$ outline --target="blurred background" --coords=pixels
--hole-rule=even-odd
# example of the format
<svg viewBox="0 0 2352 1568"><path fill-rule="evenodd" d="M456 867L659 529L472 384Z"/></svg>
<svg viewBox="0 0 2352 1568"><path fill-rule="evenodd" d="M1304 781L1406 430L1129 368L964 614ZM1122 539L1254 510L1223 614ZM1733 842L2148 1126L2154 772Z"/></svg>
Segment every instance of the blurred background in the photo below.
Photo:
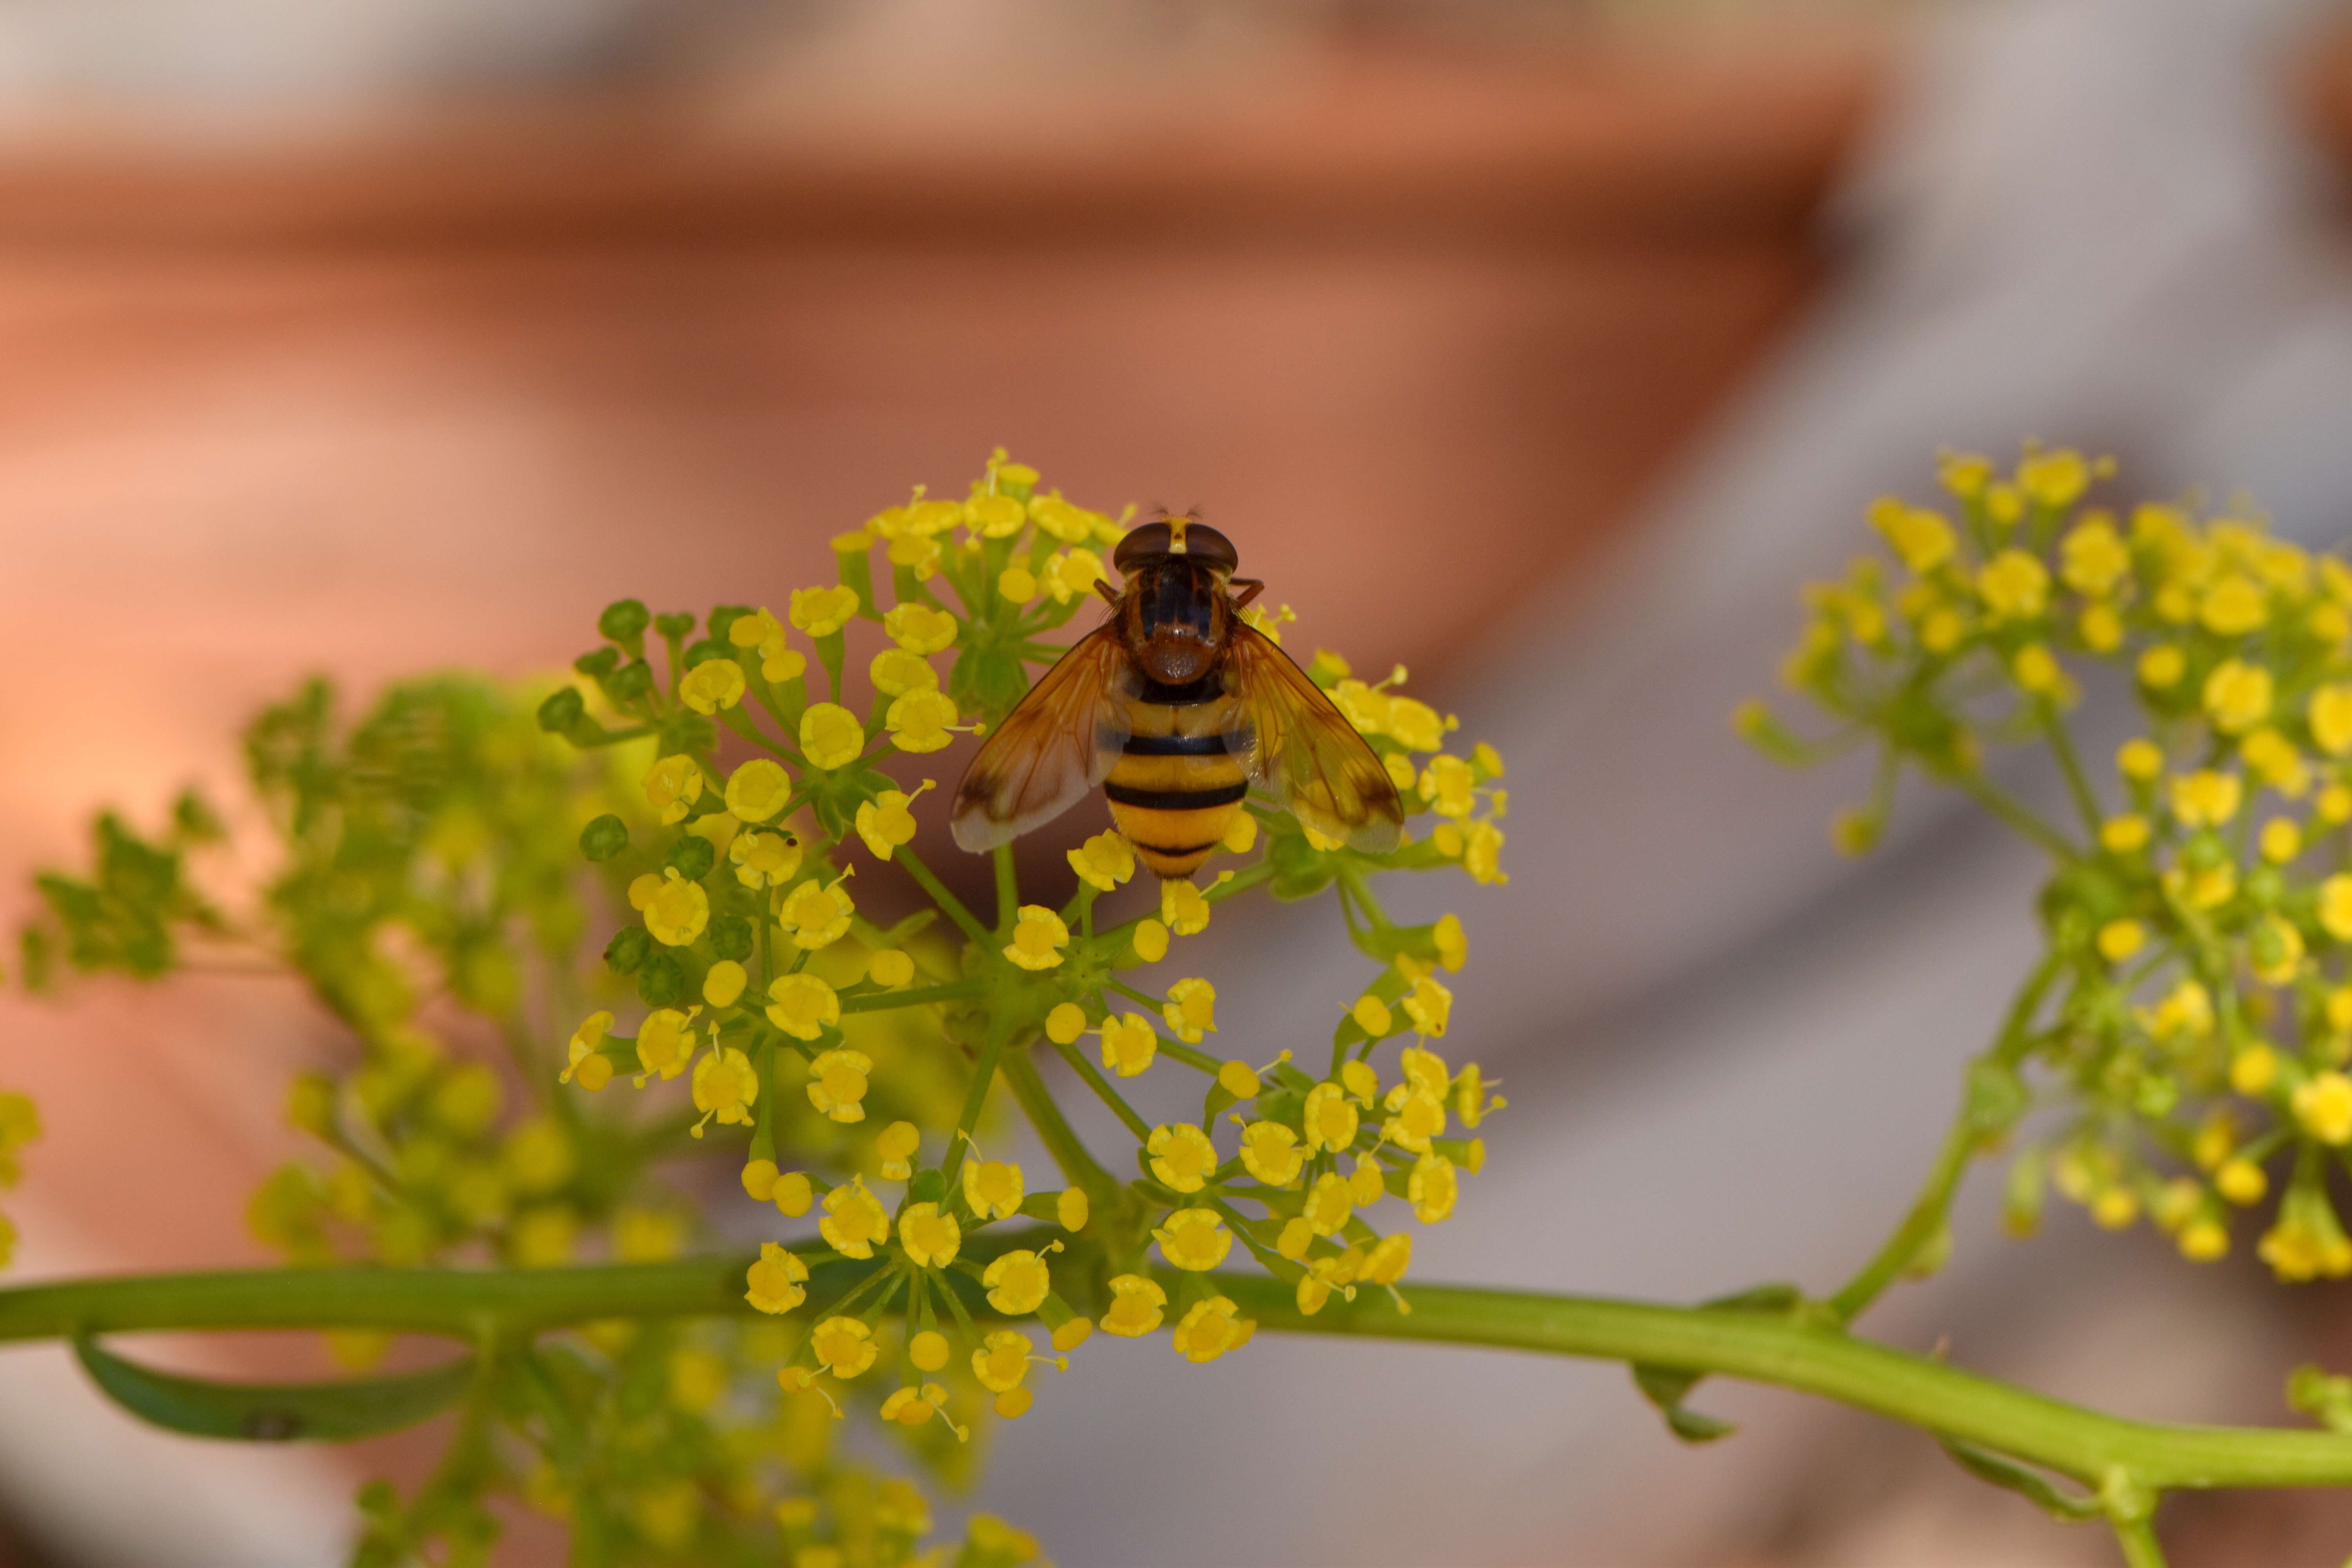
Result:
<svg viewBox="0 0 2352 1568"><path fill-rule="evenodd" d="M1087 505L1202 505L1317 644L1384 668L1501 746L1513 769L1507 889L1412 889L1472 932L1453 1042L1511 1080L1488 1168L1415 1261L1422 1276L1693 1299L1780 1277L1827 1288L1895 1222L2032 942L2032 859L1937 801L1910 800L1877 860L1835 860L1823 825L1863 780L1773 773L1726 729L1796 625L1796 584L1863 546L1862 505L1888 489L1922 496L1939 445L2010 454L2029 436L2116 454L2132 494L2250 489L2310 543L2352 527L2352 295L2341 195L2352 139L2352 47L2334 8L2284 0L15 0L0 11L0 918L103 800L151 821L189 779L236 798L237 726L312 670L358 691L427 668L551 671L585 646L605 601L772 603L831 574L825 541L921 483L958 488L999 443ZM1038 1402L972 1501L1033 1528L1064 1564L2026 1565L2105 1562L2110 1546L1959 1476L1926 1439L1769 1392L1709 1386L1699 1402L1746 1426L1710 1449L1678 1449L1617 1370L1424 1350L1265 1342L1206 1372L1139 1351L1098 1355ZM50 1129L10 1207L26 1233L16 1276L261 1262L242 1203L293 1139L278 1122L286 1073L334 1047L331 1027L275 981L224 976L42 1006L0 994L0 1083L35 1092ZM1973 1189L1953 1269L1882 1307L1874 1331L2113 1408L2182 1419L2281 1420L2286 1368L2352 1346L2341 1285L2273 1289L2245 1258L2193 1271L2143 1233L2114 1238L2060 1214L2035 1242L2003 1240ZM0 1352L0 1564L322 1564L340 1560L354 1480L420 1453L206 1448L144 1434L100 1406L57 1350ZM1355 970L1340 942L1259 911L1209 935L1229 1043L1318 1032ZM2180 1563L2338 1563L2352 1542L2352 1505L2291 1496L2171 1503ZM212 1342L181 1363L235 1366L246 1351ZM502 1561L555 1561L527 1531Z"/></svg>

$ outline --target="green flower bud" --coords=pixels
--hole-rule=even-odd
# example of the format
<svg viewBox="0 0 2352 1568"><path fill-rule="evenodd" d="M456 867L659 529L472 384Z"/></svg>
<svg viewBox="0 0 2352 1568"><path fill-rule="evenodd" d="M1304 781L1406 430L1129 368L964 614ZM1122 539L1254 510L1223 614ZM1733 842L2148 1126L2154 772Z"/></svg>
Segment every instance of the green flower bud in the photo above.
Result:
<svg viewBox="0 0 2352 1568"><path fill-rule="evenodd" d="M683 655L683 662L686 668L690 669L713 659L730 656L731 650L718 641L707 638L697 641L686 648Z"/></svg>
<svg viewBox="0 0 2352 1568"><path fill-rule="evenodd" d="M755 927L750 919L740 915L721 915L713 920L708 934L717 958L740 962L749 959L754 948Z"/></svg>
<svg viewBox="0 0 2352 1568"><path fill-rule="evenodd" d="M651 691L654 682L652 668L646 660L638 659L624 665L605 681L605 689L614 701L624 703L641 700Z"/></svg>
<svg viewBox="0 0 2352 1568"><path fill-rule="evenodd" d="M653 937L640 925L632 924L620 929L607 944L604 953L605 963L616 973L625 975L635 973L644 963L653 947Z"/></svg>
<svg viewBox="0 0 2352 1568"><path fill-rule="evenodd" d="M717 643L727 644L732 625L737 620L754 612L751 606L729 605L717 606L710 612L707 622L710 637Z"/></svg>
<svg viewBox="0 0 2352 1568"><path fill-rule="evenodd" d="M562 735L586 717L584 700L575 688L565 687L551 694L537 710L537 721L541 731Z"/></svg>
<svg viewBox="0 0 2352 1568"><path fill-rule="evenodd" d="M673 612L655 616L653 623L655 630L666 640L681 639L691 634L698 618L690 612Z"/></svg>
<svg viewBox="0 0 2352 1568"><path fill-rule="evenodd" d="M610 675L618 665L621 658L620 651L607 645L581 656L573 661L573 668L580 673L599 680Z"/></svg>
<svg viewBox="0 0 2352 1568"><path fill-rule="evenodd" d="M646 606L640 601L633 598L618 601L607 606L598 619L599 633L615 643L634 647L646 628L650 618Z"/></svg>
<svg viewBox="0 0 2352 1568"><path fill-rule="evenodd" d="M687 981L683 967L673 954L663 952L649 954L638 971L638 995L647 1005L656 1007L673 1006L687 996Z"/></svg>
<svg viewBox="0 0 2352 1568"><path fill-rule="evenodd" d="M686 835L673 847L666 859L666 865L677 870L680 876L690 881L699 881L709 874L716 861L716 848L708 839L693 835Z"/></svg>
<svg viewBox="0 0 2352 1568"><path fill-rule="evenodd" d="M627 826L616 815L606 814L598 816L586 825L579 837L579 847L584 858L593 862L608 860L626 847L629 840Z"/></svg>

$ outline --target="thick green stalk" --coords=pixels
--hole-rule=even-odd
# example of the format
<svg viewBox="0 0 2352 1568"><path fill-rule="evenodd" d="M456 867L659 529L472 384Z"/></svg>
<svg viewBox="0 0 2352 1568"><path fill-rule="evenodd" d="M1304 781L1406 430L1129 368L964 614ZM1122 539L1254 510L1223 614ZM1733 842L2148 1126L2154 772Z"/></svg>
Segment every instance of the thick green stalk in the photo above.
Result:
<svg viewBox="0 0 2352 1568"><path fill-rule="evenodd" d="M2352 1486L2352 1437L2326 1432L2168 1425L2123 1419L2064 1403L1933 1360L1774 1315L1535 1293L1409 1285L1410 1316L1373 1291L1307 1318L1297 1310L1289 1286L1257 1274L1213 1274L1206 1281L1268 1331L1484 1346L1626 1362L1769 1384L1819 1395L2063 1474L2094 1488L2111 1487L2118 1470L2142 1489ZM0 1342L68 1338L78 1331L367 1328L449 1335L475 1343L487 1327L520 1334L609 1318L668 1318L743 1313L744 1256L646 1264L488 1270L331 1268L122 1277L28 1286L0 1291ZM988 1239L1020 1246L1025 1234Z"/></svg>

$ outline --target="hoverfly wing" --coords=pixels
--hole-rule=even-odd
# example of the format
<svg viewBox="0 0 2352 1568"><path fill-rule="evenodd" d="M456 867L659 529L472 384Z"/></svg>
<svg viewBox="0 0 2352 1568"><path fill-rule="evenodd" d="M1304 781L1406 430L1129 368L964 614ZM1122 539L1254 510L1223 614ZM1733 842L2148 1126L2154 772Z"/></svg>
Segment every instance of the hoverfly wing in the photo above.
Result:
<svg viewBox="0 0 2352 1568"><path fill-rule="evenodd" d="M1073 645L1014 707L977 753L960 784L951 815L951 831L958 847L975 854L991 850L1063 813L1104 780L1129 736L1129 723L1118 698L1134 688L1132 659L1112 622Z"/></svg>
<svg viewBox="0 0 2352 1568"><path fill-rule="evenodd" d="M1252 747L1251 771L1303 824L1368 854L1395 850L1402 837L1403 805L1381 759L1330 700L1270 637L1237 618L1225 655L1230 688L1240 697Z"/></svg>

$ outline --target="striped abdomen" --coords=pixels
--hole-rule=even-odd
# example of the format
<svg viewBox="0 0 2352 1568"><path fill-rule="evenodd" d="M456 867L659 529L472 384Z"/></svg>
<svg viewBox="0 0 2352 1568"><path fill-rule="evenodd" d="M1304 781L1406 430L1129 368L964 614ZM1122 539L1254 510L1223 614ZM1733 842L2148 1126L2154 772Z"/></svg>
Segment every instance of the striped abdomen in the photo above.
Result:
<svg viewBox="0 0 2352 1568"><path fill-rule="evenodd" d="M1247 739L1242 726L1240 705L1213 674L1185 687L1167 687L1146 679L1141 694L1125 703L1130 734L1103 785L1114 821L1148 869L1163 878L1188 877L1217 847L1247 792Z"/></svg>

